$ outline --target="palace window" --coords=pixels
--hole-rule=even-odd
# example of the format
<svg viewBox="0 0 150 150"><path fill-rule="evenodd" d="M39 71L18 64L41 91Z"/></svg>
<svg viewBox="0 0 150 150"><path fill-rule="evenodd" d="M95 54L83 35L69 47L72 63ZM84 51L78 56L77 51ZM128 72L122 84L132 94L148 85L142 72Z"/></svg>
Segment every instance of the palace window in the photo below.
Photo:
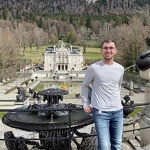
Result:
<svg viewBox="0 0 150 150"><path fill-rule="evenodd" d="M74 57L74 63L77 63L77 59L78 58Z"/></svg>
<svg viewBox="0 0 150 150"><path fill-rule="evenodd" d="M52 58L50 56L48 59L48 62L52 63L50 62L52 62Z"/></svg>

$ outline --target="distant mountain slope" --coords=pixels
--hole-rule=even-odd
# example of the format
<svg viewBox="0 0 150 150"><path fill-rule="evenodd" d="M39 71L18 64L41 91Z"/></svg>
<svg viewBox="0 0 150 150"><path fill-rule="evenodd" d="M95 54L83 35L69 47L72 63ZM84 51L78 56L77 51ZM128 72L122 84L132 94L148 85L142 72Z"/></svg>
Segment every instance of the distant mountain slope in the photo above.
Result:
<svg viewBox="0 0 150 150"><path fill-rule="evenodd" d="M4 12L3 13L4 9L6 12L11 12L10 16L11 15L14 16L19 15L23 15L30 12L30 13L45 14L49 13L49 14L53 13L56 14L60 13L75 14L79 14L81 15L89 13L89 14L100 15L107 14L108 12L115 13L133 13L139 11L145 6L149 4L150 4L150 0L0 0L0 13L3 14Z"/></svg>

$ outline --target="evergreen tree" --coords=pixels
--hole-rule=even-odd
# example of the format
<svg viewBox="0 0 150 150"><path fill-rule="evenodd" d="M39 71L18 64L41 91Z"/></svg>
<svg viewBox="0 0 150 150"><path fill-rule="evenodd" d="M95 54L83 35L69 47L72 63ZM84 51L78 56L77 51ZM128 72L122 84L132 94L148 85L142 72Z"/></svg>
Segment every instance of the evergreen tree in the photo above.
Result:
<svg viewBox="0 0 150 150"><path fill-rule="evenodd" d="M43 20L44 19L40 18L38 24L39 28L42 28L43 24Z"/></svg>
<svg viewBox="0 0 150 150"><path fill-rule="evenodd" d="M7 19L8 11L6 8L4 8L3 13L3 19L6 20Z"/></svg>
<svg viewBox="0 0 150 150"><path fill-rule="evenodd" d="M92 20L90 15L87 16L87 17L85 26L90 29L92 29L92 25L91 20Z"/></svg>
<svg viewBox="0 0 150 150"><path fill-rule="evenodd" d="M73 16L71 14L69 20L70 24L73 24Z"/></svg>

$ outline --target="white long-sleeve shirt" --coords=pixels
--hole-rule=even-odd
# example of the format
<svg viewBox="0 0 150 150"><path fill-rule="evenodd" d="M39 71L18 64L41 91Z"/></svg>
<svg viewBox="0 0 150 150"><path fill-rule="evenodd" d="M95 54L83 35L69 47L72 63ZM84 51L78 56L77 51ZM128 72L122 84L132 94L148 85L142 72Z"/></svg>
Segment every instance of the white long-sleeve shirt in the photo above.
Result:
<svg viewBox="0 0 150 150"><path fill-rule="evenodd" d="M105 64L102 60L95 63L88 67L86 74L82 83L81 91L82 101L83 106L87 106L91 105L101 111L114 111L118 110L122 108L120 93L122 81L123 80L124 68L123 66L115 62L111 65L109 65ZM89 101L88 96L89 87L90 83L92 86L92 93L91 102Z"/></svg>

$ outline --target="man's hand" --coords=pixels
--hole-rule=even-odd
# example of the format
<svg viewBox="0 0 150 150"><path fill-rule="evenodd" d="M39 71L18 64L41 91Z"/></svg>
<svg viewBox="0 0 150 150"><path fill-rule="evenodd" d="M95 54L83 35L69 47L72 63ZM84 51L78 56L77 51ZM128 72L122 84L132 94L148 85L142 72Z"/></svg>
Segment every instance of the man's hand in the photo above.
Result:
<svg viewBox="0 0 150 150"><path fill-rule="evenodd" d="M83 108L86 113L91 113L92 111L92 107L90 106L84 106Z"/></svg>

